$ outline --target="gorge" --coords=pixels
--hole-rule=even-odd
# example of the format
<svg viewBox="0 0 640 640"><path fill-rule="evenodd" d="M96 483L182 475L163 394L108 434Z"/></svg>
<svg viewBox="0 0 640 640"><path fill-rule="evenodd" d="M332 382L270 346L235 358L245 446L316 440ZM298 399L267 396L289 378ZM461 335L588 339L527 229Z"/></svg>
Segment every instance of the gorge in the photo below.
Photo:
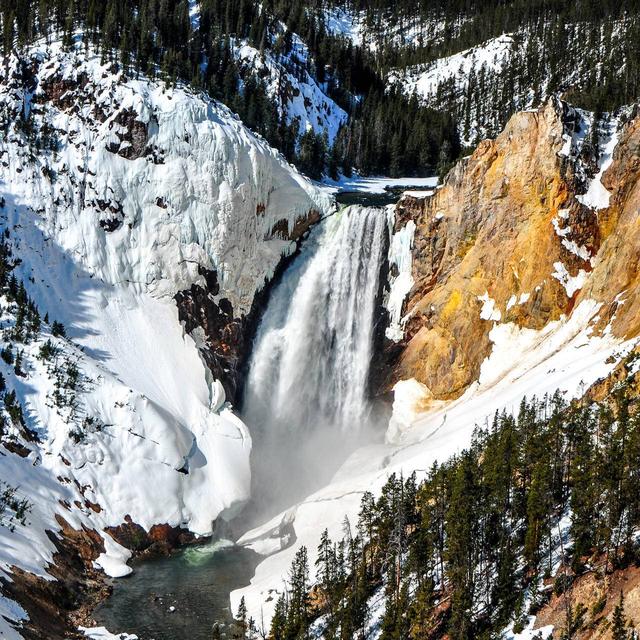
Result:
<svg viewBox="0 0 640 640"><path fill-rule="evenodd" d="M235 612L229 610L229 592L248 583L259 557L223 538L253 522L256 526L325 485L354 448L383 437L383 417L376 419L371 399L369 369L374 353L375 332L385 328L374 324L382 306L380 278L386 259L388 224L385 209L351 205L331 215L318 224L303 243L301 253L290 264L271 293L259 327L250 360L241 415L252 436L252 487L250 500L239 517L217 527L213 543L184 551L165 559L144 561L136 567L133 577L115 583L115 593L94 613L96 620L114 632L130 632L142 639L171 640L186 625L193 640L209 639L217 623L222 637L233 637L229 628ZM138 602L150 603L139 608Z"/></svg>
<svg viewBox="0 0 640 640"><path fill-rule="evenodd" d="M319 3L133 0L2 0L0 8L4 52L0 73L0 637L4 640L158 640L235 638L245 640L548 640L633 640L640 629L640 119L637 103L637 7L630 4L520 2L358 3L328 0Z"/></svg>

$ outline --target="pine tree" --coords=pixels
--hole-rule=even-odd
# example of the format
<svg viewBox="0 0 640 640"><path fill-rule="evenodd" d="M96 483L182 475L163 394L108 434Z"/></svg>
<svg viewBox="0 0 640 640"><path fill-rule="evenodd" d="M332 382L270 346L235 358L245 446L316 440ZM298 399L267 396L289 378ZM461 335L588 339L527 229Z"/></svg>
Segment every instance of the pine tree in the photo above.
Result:
<svg viewBox="0 0 640 640"><path fill-rule="evenodd" d="M234 622L235 629L233 635L234 638L245 640L247 638L248 626L247 618L248 614L244 596L242 596L239 604L237 613Z"/></svg>
<svg viewBox="0 0 640 640"><path fill-rule="evenodd" d="M287 637L296 638L306 638L308 634L309 608L309 575L308 556L306 547L302 546L296 553L289 576L289 599L287 612L286 629L286 633Z"/></svg>
<svg viewBox="0 0 640 640"><path fill-rule="evenodd" d="M624 615L624 600L622 591L621 590L619 601L614 610L612 620L612 640L628 640L629 634L626 628L626 619Z"/></svg>
<svg viewBox="0 0 640 640"><path fill-rule="evenodd" d="M287 618L288 614L286 600L284 594L281 594L277 599L271 623L270 636L275 640L285 640L287 631Z"/></svg>

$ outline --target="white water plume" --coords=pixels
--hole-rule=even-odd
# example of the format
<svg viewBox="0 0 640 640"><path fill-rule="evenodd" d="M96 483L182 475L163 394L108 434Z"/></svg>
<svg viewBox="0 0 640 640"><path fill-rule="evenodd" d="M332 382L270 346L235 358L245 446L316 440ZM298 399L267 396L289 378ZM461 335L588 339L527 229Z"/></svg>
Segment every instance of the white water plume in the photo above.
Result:
<svg viewBox="0 0 640 640"><path fill-rule="evenodd" d="M244 403L244 417L255 437L254 471L258 492L275 493L282 499L291 485L298 491L318 483L320 476L333 471L362 431L370 424L372 410L368 386L374 339L374 323L381 265L385 247L385 215L381 209L352 206L329 218L312 233L301 255L287 271L273 293L259 328L250 365Z"/></svg>

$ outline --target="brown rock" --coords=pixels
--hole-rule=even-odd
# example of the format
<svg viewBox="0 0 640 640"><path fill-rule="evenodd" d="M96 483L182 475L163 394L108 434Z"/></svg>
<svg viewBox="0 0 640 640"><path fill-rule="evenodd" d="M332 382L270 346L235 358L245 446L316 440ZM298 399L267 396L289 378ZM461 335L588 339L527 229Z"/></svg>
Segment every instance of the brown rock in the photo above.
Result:
<svg viewBox="0 0 640 640"><path fill-rule="evenodd" d="M502 321L537 330L567 314L588 296L612 305L615 295L631 283L629 272L636 275L640 244L640 228L631 229L631 208L637 210L640 202L630 207L628 229L611 220L612 214L602 215L582 205L575 197L584 189L579 168L561 154L565 123L571 112L565 104L553 99L537 112L516 113L496 140L484 140L472 155L457 164L433 196L422 199L405 197L397 204L396 230L412 219L416 225L413 254L414 286L404 307L408 318L404 347L390 381L413 377L426 385L438 399L458 397L479 375L481 363L491 352L489 333L495 322L479 317L483 304L478 297L489 294ZM570 298L561 282L552 276L559 261L573 277L581 270L593 272L587 280L590 285ZM616 161L606 177L614 185L627 179L610 177L618 162L631 166L640 165L640 160L634 155L640 147L640 133L625 132L627 152L617 151ZM640 295L625 309L634 320L623 323L631 333L640 331ZM595 267L563 245L564 238L598 256ZM614 303L610 315L622 327L623 319ZM613 265L600 266L605 254L618 264L619 275ZM618 244L604 252L612 234L619 234ZM613 290L607 292L607 273L615 273ZM640 198L628 185L626 202ZM638 236L623 249L624 241L634 233Z"/></svg>

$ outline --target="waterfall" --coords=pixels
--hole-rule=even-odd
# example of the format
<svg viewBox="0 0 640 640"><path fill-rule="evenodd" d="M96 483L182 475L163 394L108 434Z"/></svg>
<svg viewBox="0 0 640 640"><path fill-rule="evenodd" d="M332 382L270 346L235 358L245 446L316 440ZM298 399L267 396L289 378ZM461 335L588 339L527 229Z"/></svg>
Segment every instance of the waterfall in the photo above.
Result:
<svg viewBox="0 0 640 640"><path fill-rule="evenodd" d="M313 231L300 256L285 273L282 280L273 291L257 334L248 374L242 413L254 436L254 484L259 493L271 492L282 498L287 486L294 482L299 492L315 484L323 474L332 473L371 419L371 405L368 398L368 380L374 340L374 323L381 265L385 247L386 219L382 209L351 206L326 220Z"/></svg>

